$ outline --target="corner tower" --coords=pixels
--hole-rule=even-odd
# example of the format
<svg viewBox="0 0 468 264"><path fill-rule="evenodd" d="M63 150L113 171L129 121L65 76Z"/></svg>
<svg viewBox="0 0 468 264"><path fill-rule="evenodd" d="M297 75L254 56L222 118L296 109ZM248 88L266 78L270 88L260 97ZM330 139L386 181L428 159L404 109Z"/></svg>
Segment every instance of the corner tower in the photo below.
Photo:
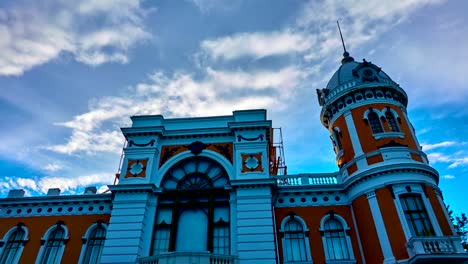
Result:
<svg viewBox="0 0 468 264"><path fill-rule="evenodd" d="M321 117L322 124L329 130L330 136L336 155L336 161L345 179L370 169L385 165L407 163L422 165L428 165L426 156L421 150L412 126L408 118L406 109L408 101L408 97L404 90L376 65L365 60L358 62L346 52L345 53L340 66L329 81L326 88L317 90L320 106L322 106Z"/></svg>
<svg viewBox="0 0 468 264"><path fill-rule="evenodd" d="M367 262L393 264L407 259L411 263L424 263L423 259L428 257L441 259L432 263L448 263L446 257L427 251L428 246L443 243L450 245L457 254L463 252L459 239L455 237L453 228L449 220L438 184L439 178L438 172L428 165L427 156L422 151L407 114L408 97L404 90L376 65L365 60L358 62L345 51L341 64L328 83L326 88L316 90L321 108L321 122L329 132L336 155L336 161L339 168L344 191L347 195L351 210L355 216L356 228L359 232L362 247L368 249L363 252ZM464 257L454 256L449 263L459 263Z"/></svg>

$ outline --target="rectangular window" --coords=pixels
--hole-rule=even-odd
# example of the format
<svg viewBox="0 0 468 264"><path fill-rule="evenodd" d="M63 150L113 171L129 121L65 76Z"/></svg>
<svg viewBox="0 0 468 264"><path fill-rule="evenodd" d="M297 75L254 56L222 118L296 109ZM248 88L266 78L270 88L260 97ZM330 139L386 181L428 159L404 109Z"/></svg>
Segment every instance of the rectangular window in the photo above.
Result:
<svg viewBox="0 0 468 264"><path fill-rule="evenodd" d="M434 236L434 231L426 210L420 195L404 195L399 197L400 199L406 220L411 232L413 236Z"/></svg>
<svg viewBox="0 0 468 264"><path fill-rule="evenodd" d="M170 235L170 226L168 225L164 225L166 226L161 226L157 227L155 234L154 244L153 249L153 255L158 255L162 253L168 252L169 247Z"/></svg>
<svg viewBox="0 0 468 264"><path fill-rule="evenodd" d="M227 225L218 225L214 227L213 242L213 254L229 255L229 226Z"/></svg>

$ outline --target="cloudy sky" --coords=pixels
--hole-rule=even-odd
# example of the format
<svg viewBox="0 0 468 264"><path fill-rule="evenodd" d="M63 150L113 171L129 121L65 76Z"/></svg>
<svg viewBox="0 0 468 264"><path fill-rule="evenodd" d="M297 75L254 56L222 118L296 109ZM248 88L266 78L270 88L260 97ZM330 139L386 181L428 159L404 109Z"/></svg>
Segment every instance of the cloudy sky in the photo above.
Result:
<svg viewBox="0 0 468 264"><path fill-rule="evenodd" d="M447 202L457 211L468 212L466 200L468 164L468 73L468 31L467 2L435 0L381 1L334 0L326 1L216 0L152 1L110 0L46 0L40 1L8 0L0 2L0 113L2 117L0 136L0 197L4 197L11 188L24 188L28 195L42 195L51 187L60 187L64 193L80 193L85 186L94 185L103 190L106 184L111 184L118 168L123 140L119 127L129 125L129 116L137 114L162 114L167 117L181 117L231 114L234 109L265 108L275 127L282 127L289 173L337 171L332 146L325 129L321 126L315 89L325 87L328 80L339 65L342 50L335 20L340 20L348 50L356 60L366 59L378 65L407 91L409 98L409 114L421 143L432 164L440 173L440 184Z"/></svg>

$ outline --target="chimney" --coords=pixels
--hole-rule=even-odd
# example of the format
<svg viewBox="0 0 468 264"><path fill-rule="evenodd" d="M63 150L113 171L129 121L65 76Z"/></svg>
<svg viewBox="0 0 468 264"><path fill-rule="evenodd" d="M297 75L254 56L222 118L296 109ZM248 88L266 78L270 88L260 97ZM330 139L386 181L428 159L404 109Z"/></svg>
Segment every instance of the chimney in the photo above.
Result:
<svg viewBox="0 0 468 264"><path fill-rule="evenodd" d="M94 186L88 186L90 187L86 187L84 193L85 194L96 194L97 190L98 189Z"/></svg>
<svg viewBox="0 0 468 264"><path fill-rule="evenodd" d="M60 195L61 190L58 188L49 188L47 194L47 196L56 196Z"/></svg>
<svg viewBox="0 0 468 264"><path fill-rule="evenodd" d="M7 198L19 198L24 197L25 191L22 189L13 189L15 190L10 190L8 194Z"/></svg>

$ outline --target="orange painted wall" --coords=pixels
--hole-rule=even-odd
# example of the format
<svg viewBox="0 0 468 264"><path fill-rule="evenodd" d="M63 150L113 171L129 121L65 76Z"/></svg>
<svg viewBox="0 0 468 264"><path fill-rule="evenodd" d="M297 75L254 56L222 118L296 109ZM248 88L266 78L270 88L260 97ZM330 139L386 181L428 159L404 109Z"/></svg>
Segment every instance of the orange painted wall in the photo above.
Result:
<svg viewBox="0 0 468 264"><path fill-rule="evenodd" d="M340 140L341 140L343 151L343 156L338 160L338 164L344 164L350 161L354 158L355 153L353 148L349 132L344 116L340 116L330 127L329 131L331 136L333 133L333 127L339 127L341 134Z"/></svg>
<svg viewBox="0 0 468 264"><path fill-rule="evenodd" d="M354 255L358 263L362 263L362 258L359 249L356 233L352 219L350 208L347 206L321 206L319 207L304 207L282 208L275 208L276 225L278 237L278 242L280 259L280 263L284 263L284 259L282 247L282 240L279 231L281 227L281 222L287 217L290 212L293 212L305 221L309 230L309 243L311 247L311 254L313 263L325 263L325 258L324 247L322 242L322 238L319 231L321 219L330 211L333 210L338 215L344 218L350 228L350 236Z"/></svg>
<svg viewBox="0 0 468 264"><path fill-rule="evenodd" d="M387 144L392 140L398 143L405 145L412 149L417 150L417 147L414 139L412 136L410 128L403 117L402 111L397 107L392 105L382 104L372 104L368 105L365 105L352 110L352 114L356 129L358 133L363 151L365 153L369 153L378 150L377 146ZM399 124L401 131L404 135L403 139L397 137L393 138L384 138L376 140L374 138L369 124L366 124L364 120L364 112L370 108L374 108L379 110L379 111L383 110L387 106L396 111L401 118L401 124Z"/></svg>
<svg viewBox="0 0 468 264"><path fill-rule="evenodd" d="M386 188L376 190L376 194L379 206L381 208L381 212L385 227L387 232L394 256L397 260L408 259L409 257L405 246L406 240L401 224L400 220L395 207L391 192Z"/></svg>
<svg viewBox="0 0 468 264"><path fill-rule="evenodd" d="M0 237L2 237L12 228L21 222L27 227L29 233L28 238L29 239L25 246L20 259L20 263L35 263L38 254L41 246L41 239L48 229L59 221L63 221L68 230L69 241L66 243L64 254L62 258L62 263L76 263L78 262L82 246L82 238L90 226L100 220L107 224L109 221L110 215L106 214L102 214L98 215L63 216L52 216L20 218L8 218L0 219Z"/></svg>
<svg viewBox="0 0 468 264"><path fill-rule="evenodd" d="M433 188L429 186L426 186L426 191L430 202L437 219L437 220L442 231L443 235L450 236L454 235L450 226L451 223L449 221L446 217L442 207Z"/></svg>
<svg viewBox="0 0 468 264"><path fill-rule="evenodd" d="M375 155L367 158L367 161L368 165L377 164L375 163L383 162L383 158L381 154L377 154L379 155Z"/></svg>
<svg viewBox="0 0 468 264"><path fill-rule="evenodd" d="M424 162L423 161L420 155L416 155L418 154L411 153L411 158L416 161L420 162Z"/></svg>
<svg viewBox="0 0 468 264"><path fill-rule="evenodd" d="M358 168L356 163L353 163L352 165L347 168L348 175L350 175L357 171L358 169Z"/></svg>
<svg viewBox="0 0 468 264"><path fill-rule="evenodd" d="M367 263L383 263L383 255L382 251L375 226L370 208L366 195L362 195L353 201L352 204L358 228L362 246L364 250L364 256Z"/></svg>

